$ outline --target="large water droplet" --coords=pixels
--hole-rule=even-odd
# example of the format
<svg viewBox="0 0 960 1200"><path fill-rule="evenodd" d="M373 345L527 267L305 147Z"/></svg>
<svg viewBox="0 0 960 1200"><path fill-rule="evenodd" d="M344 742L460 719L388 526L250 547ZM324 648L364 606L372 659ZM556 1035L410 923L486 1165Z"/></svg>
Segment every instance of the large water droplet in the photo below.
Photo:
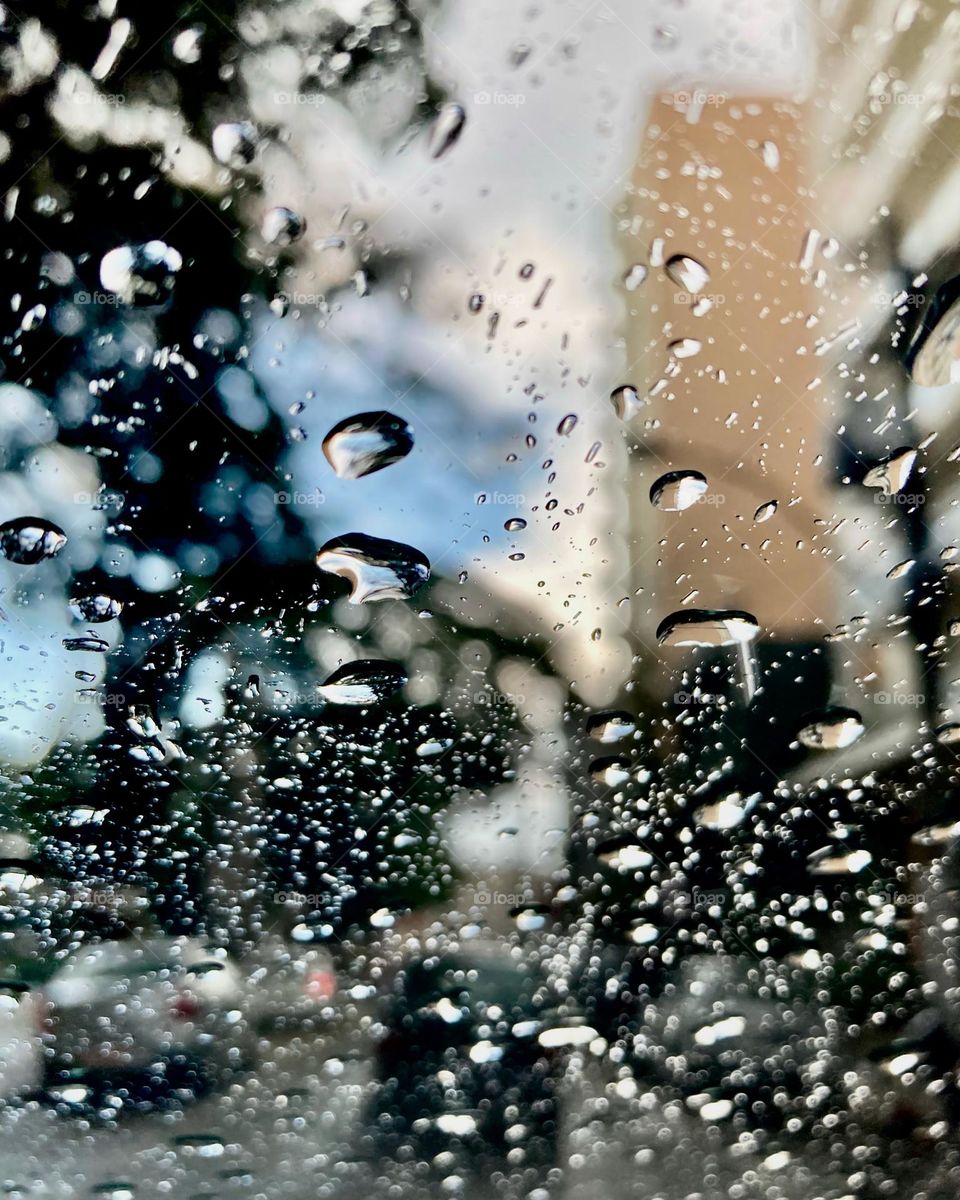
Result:
<svg viewBox="0 0 960 1200"><path fill-rule="evenodd" d="M710 274L706 267L697 259L685 254L679 254L669 257L665 265L665 272L672 282L687 292L694 295L700 292L710 280Z"/></svg>
<svg viewBox="0 0 960 1200"><path fill-rule="evenodd" d="M832 706L819 713L810 715L798 734L798 740L806 747L816 749L842 749L852 744L860 738L864 732L864 727L859 713L852 709L839 706Z"/></svg>
<svg viewBox="0 0 960 1200"><path fill-rule="evenodd" d="M0 552L10 561L23 565L34 565L59 553L66 543L67 537L62 529L48 520L36 517L23 517L6 523L0 527Z"/></svg>
<svg viewBox="0 0 960 1200"><path fill-rule="evenodd" d="M706 477L698 471L690 470L681 470L667 473L657 479L651 487L649 495L652 504L663 511L683 511L697 502L708 491L708 483Z"/></svg>
<svg viewBox="0 0 960 1200"><path fill-rule="evenodd" d="M439 159L454 145L461 135L466 119L465 109L457 102L448 102L442 106L430 132L428 144L429 152L432 158Z"/></svg>
<svg viewBox="0 0 960 1200"><path fill-rule="evenodd" d="M123 602L105 594L101 593L70 599L70 610L76 618L91 624L101 623L118 618L124 607Z"/></svg>
<svg viewBox="0 0 960 1200"><path fill-rule="evenodd" d="M771 500L760 505L756 510L753 518L756 523L764 523L774 516L778 508L778 502L775 500Z"/></svg>
<svg viewBox="0 0 960 1200"><path fill-rule="evenodd" d="M327 541L317 554L316 563L321 570L347 580L351 585L350 602L356 604L372 601L411 598L430 577L430 562L420 551L409 545L360 533L350 533Z"/></svg>
<svg viewBox="0 0 960 1200"><path fill-rule="evenodd" d="M256 127L251 122L242 121L222 123L214 129L211 141L214 155L219 162L229 167L238 168L250 164L255 156L258 134Z"/></svg>
<svg viewBox="0 0 960 1200"><path fill-rule="evenodd" d="M739 610L713 610L692 609L676 611L662 620L655 632L660 645L676 647L717 647L740 646L748 644L758 636L760 628L756 618L747 612Z"/></svg>
<svg viewBox="0 0 960 1200"><path fill-rule="evenodd" d="M635 416L644 407L645 402L641 400L637 391L632 385L626 384L618 387L611 392L610 399L617 417L622 420L628 420Z"/></svg>
<svg viewBox="0 0 960 1200"><path fill-rule="evenodd" d="M347 479L356 479L385 468L408 455L414 445L413 432L404 420L387 411L360 413L336 424L325 437L322 445L323 453L338 476Z"/></svg>
<svg viewBox="0 0 960 1200"><path fill-rule="evenodd" d="M635 719L631 714L624 711L608 711L591 715L586 724L587 735L603 744L611 744L625 739L631 736L637 728Z"/></svg>
<svg viewBox="0 0 960 1200"><path fill-rule="evenodd" d="M182 266L182 257L178 251L161 240L156 239L143 244L119 246L106 253L100 262L99 275L102 286L126 304L141 306L156 306L164 304L171 296L177 274Z"/></svg>
<svg viewBox="0 0 960 1200"><path fill-rule="evenodd" d="M917 451L911 447L901 447L871 468L864 477L864 485L881 488L886 495L892 495L900 491L905 485L913 469L917 456Z"/></svg>
<svg viewBox="0 0 960 1200"><path fill-rule="evenodd" d="M264 215L261 224L261 236L268 244L280 246L289 246L300 238L306 230L306 220L292 209L282 206L271 207Z"/></svg>
<svg viewBox="0 0 960 1200"><path fill-rule="evenodd" d="M650 867L654 860L652 855L641 846L627 837L619 837L603 843L597 850L597 858L603 864L617 869L630 870L640 870Z"/></svg>
<svg viewBox="0 0 960 1200"><path fill-rule="evenodd" d="M367 659L344 664L333 672L318 689L320 696L329 703L348 706L362 706L375 704L385 699L404 685L407 680L405 673L397 664L387 661Z"/></svg>

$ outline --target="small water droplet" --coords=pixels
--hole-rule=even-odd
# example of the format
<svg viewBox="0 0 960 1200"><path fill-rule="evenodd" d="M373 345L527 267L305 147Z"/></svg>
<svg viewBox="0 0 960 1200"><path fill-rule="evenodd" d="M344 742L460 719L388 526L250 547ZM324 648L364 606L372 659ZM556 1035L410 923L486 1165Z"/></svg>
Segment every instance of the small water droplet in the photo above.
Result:
<svg viewBox="0 0 960 1200"><path fill-rule="evenodd" d="M439 159L454 145L461 135L466 119L465 109L457 102L448 102L442 106L431 129L428 142L428 149L432 158Z"/></svg>
<svg viewBox="0 0 960 1200"><path fill-rule="evenodd" d="M120 616L124 606L122 602L106 594L100 593L88 596L71 598L69 605L72 613L79 620L94 624L101 623L115 619Z"/></svg>

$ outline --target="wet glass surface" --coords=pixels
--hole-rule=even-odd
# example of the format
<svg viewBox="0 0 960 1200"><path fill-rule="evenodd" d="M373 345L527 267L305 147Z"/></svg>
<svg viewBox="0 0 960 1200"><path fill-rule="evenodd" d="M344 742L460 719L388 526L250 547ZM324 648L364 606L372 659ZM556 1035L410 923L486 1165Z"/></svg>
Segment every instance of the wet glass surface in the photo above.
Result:
<svg viewBox="0 0 960 1200"><path fill-rule="evenodd" d="M97 1198L668 1200L947 1200L960 1172L958 689L960 246L957 11L947 0L509 4L504 0L281 0L275 1L0 5L0 1191L16 1200Z"/></svg>

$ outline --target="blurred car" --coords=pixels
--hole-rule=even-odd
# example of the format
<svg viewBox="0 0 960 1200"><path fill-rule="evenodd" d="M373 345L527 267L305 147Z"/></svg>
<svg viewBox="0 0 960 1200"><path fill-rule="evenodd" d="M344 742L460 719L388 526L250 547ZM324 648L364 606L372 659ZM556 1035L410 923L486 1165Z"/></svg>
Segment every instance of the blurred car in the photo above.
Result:
<svg viewBox="0 0 960 1200"><path fill-rule="evenodd" d="M268 1034L286 1029L295 1029L308 1025L312 1028L325 1026L340 1013L334 1005L339 988L334 962L328 951L322 947L294 948L283 938L264 936L243 963L249 997L247 1009L251 1023L259 1034Z"/></svg>
<svg viewBox="0 0 960 1200"><path fill-rule="evenodd" d="M38 1007L35 996L27 984L17 981L0 979L0 1100L7 1101L34 1091L39 1087L42 1076L42 1052L38 1026Z"/></svg>
<svg viewBox="0 0 960 1200"><path fill-rule="evenodd" d="M252 1063L255 1040L245 1013L245 992L242 974L233 962L192 939L159 937L142 942L133 938L101 943L76 952L50 979L43 990L43 1032L46 1045L48 1086L107 1084L121 1089L135 1081L142 1085L135 1094L148 1101L165 1088L178 1087L197 1091Z"/></svg>

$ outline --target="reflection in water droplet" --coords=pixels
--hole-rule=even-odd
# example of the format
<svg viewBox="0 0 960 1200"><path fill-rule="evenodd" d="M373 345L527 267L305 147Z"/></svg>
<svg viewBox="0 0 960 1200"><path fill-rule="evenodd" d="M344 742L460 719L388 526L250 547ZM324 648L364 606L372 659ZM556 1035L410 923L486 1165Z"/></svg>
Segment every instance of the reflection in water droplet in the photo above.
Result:
<svg viewBox="0 0 960 1200"><path fill-rule="evenodd" d="M432 158L439 159L454 145L461 135L466 119L465 109L457 102L448 102L441 107L429 134L428 149Z"/></svg>
<svg viewBox="0 0 960 1200"><path fill-rule="evenodd" d="M655 634L660 645L678 647L714 647L739 646L751 643L759 634L760 628L755 617L742 610L713 610L692 609L676 611L662 620Z"/></svg>
<svg viewBox="0 0 960 1200"><path fill-rule="evenodd" d="M557 429L558 434L565 436L571 434L577 423L578 418L573 412L563 417L559 423Z"/></svg>
<svg viewBox="0 0 960 1200"><path fill-rule="evenodd" d="M430 562L420 551L406 544L359 533L349 533L326 542L317 553L316 563L321 570L347 580L351 585L350 602L356 604L372 601L411 598L430 578Z"/></svg>
<svg viewBox="0 0 960 1200"><path fill-rule="evenodd" d="M289 246L302 236L306 228L306 221L292 209L282 206L271 207L264 215L261 224L261 235L264 241L272 245Z"/></svg>
<svg viewBox="0 0 960 1200"><path fill-rule="evenodd" d="M516 517L514 518L510 518L504 522L504 529L509 532L513 532L520 531L526 528L527 524L526 520L522 518Z"/></svg>
<svg viewBox="0 0 960 1200"><path fill-rule="evenodd" d="M67 536L61 528L44 518L32 517L22 517L6 523L0 527L0 553L10 561L22 565L34 565L59 553L67 542Z"/></svg>
<svg viewBox="0 0 960 1200"><path fill-rule="evenodd" d="M222 123L214 129L211 141L214 156L222 164L230 167L237 168L250 164L255 156L258 137L257 128L251 122L242 121Z"/></svg>
<svg viewBox="0 0 960 1200"><path fill-rule="evenodd" d="M878 487L887 495L892 495L900 491L905 485L914 467L917 457L917 451L910 447L901 447L870 469L864 477L864 485L871 487Z"/></svg>
<svg viewBox="0 0 960 1200"><path fill-rule="evenodd" d="M698 354L702 348L702 342L697 339L689 337L684 337L669 342L667 348L670 354L677 359L684 359L692 357Z"/></svg>
<svg viewBox="0 0 960 1200"><path fill-rule="evenodd" d="M665 265L665 270L667 275L674 284L691 294L695 295L701 291L710 280L710 274L706 267L698 260L689 255L678 254L670 256Z"/></svg>
<svg viewBox="0 0 960 1200"><path fill-rule="evenodd" d="M595 782L608 787L617 787L627 782L630 777L629 760L619 757L605 757L594 760L588 768L590 776Z"/></svg>
<svg viewBox="0 0 960 1200"><path fill-rule="evenodd" d="M404 420L388 412L377 411L357 414L336 424L325 437L322 444L323 453L338 476L347 479L356 479L378 471L402 459L412 450L414 442L412 431Z"/></svg>
<svg viewBox="0 0 960 1200"><path fill-rule="evenodd" d="M617 417L623 420L628 420L633 417L645 406L646 402L641 400L637 391L631 384L619 386L611 392L610 399Z"/></svg>
<svg viewBox="0 0 960 1200"><path fill-rule="evenodd" d="M946 723L937 727L935 731L935 736L938 742L945 745L952 745L960 742L960 723Z"/></svg>
<svg viewBox="0 0 960 1200"><path fill-rule="evenodd" d="M898 579L906 575L912 568L915 564L915 559L906 559L898 563L886 573L886 578L893 580Z"/></svg>
<svg viewBox="0 0 960 1200"><path fill-rule="evenodd" d="M109 650L109 644L105 639L92 635L62 639L62 644L68 651L82 651L103 653Z"/></svg>
<svg viewBox="0 0 960 1200"><path fill-rule="evenodd" d="M798 741L806 747L816 749L842 749L852 744L860 738L864 732L864 727L859 713L852 709L838 706L833 706L810 716L798 734Z"/></svg>
<svg viewBox="0 0 960 1200"><path fill-rule="evenodd" d="M610 711L593 714L586 723L586 731L587 735L604 744L611 744L628 738L635 732L637 727L635 718L629 713L622 711Z"/></svg>
<svg viewBox="0 0 960 1200"><path fill-rule="evenodd" d="M597 850L597 857L599 862L615 869L632 870L646 869L652 865L654 860L652 855L641 846L627 838L620 837L603 843Z"/></svg>
<svg viewBox="0 0 960 1200"><path fill-rule="evenodd" d="M771 500L760 505L756 510L753 518L756 523L764 523L773 517L777 511L779 503L775 500Z"/></svg>
<svg viewBox="0 0 960 1200"><path fill-rule="evenodd" d="M759 792L744 798L740 792L733 792L719 800L702 806L696 810L694 819L698 825L710 829L721 831L737 827L742 822L751 809L761 799Z"/></svg>
<svg viewBox="0 0 960 1200"><path fill-rule="evenodd" d="M160 240L154 240L140 245L124 245L111 250L103 256L98 270L102 286L126 304L141 306L155 306L164 304L171 296L177 274L182 266L182 258L178 251Z"/></svg>
<svg viewBox="0 0 960 1200"><path fill-rule="evenodd" d="M76 597L70 600L70 609L74 616L79 620L94 624L108 621L119 617L124 607L123 602L101 593L83 597Z"/></svg>
<svg viewBox="0 0 960 1200"><path fill-rule="evenodd" d="M677 512L685 510L697 502L708 491L708 483L706 477L698 471L688 470L681 470L667 473L656 480L650 489L650 500L653 505L663 511Z"/></svg>
<svg viewBox="0 0 960 1200"><path fill-rule="evenodd" d="M380 660L367 659L345 664L335 670L318 689L322 698L332 704L351 706L371 705L385 699L404 685L407 680L405 673L397 664Z"/></svg>

